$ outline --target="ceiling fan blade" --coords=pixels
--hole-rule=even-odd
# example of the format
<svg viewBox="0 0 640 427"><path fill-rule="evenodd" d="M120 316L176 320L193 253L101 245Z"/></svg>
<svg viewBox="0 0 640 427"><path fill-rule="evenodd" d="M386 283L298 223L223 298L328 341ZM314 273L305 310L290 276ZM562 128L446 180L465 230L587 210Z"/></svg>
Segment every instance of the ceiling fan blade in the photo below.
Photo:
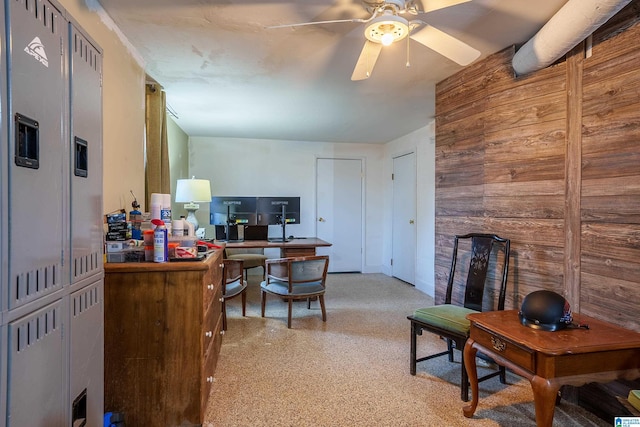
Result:
<svg viewBox="0 0 640 427"><path fill-rule="evenodd" d="M382 44L373 42L366 40L354 69L351 79L353 81L363 80L369 78L371 74L382 48Z"/></svg>
<svg viewBox="0 0 640 427"><path fill-rule="evenodd" d="M420 13L426 13L445 8L459 4L464 3L471 1L472 0L416 0L415 2L416 6L422 8L416 12Z"/></svg>
<svg viewBox="0 0 640 427"><path fill-rule="evenodd" d="M272 26L268 26L265 28L270 29L284 28L304 26L325 24L342 23L361 23L368 22L370 19L362 19L356 18L354 19L328 20L324 21L315 21L302 23L286 24Z"/></svg>
<svg viewBox="0 0 640 427"><path fill-rule="evenodd" d="M463 66L468 65L480 56L480 52L474 48L454 37L432 26L426 24L409 36L410 38L424 45L442 55Z"/></svg>

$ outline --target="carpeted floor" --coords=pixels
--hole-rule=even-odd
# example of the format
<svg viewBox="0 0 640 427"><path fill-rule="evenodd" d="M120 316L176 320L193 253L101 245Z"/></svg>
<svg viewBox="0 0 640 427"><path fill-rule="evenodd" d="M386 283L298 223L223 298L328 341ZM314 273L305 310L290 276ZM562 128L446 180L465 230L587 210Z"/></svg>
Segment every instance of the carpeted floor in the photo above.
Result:
<svg viewBox="0 0 640 427"><path fill-rule="evenodd" d="M499 426L535 426L533 398L529 382L508 372L507 385L501 385L496 377L480 384L480 401L473 419L463 417L458 383L460 372L459 363L449 363L445 357L419 363L417 376L409 375L409 322L405 317L417 308L433 304L430 298L406 283L380 274L330 274L326 296L327 322L323 324L317 302L307 311L306 302L295 302L292 329L286 327L286 302L267 296L266 318L260 318L259 276L251 276L247 302L247 317L240 317L240 298L228 301L228 330L224 337L203 427L262 426ZM575 405L563 402L555 410L554 426L613 426ZM445 348L444 341L425 333L419 340L419 353Z"/></svg>

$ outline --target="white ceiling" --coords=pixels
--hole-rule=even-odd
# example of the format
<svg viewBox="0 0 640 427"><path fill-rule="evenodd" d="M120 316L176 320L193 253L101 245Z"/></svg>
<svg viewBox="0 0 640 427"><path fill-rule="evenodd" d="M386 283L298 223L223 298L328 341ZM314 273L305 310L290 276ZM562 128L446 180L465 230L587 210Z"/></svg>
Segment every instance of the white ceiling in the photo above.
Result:
<svg viewBox="0 0 640 427"><path fill-rule="evenodd" d="M305 141L385 143L425 126L435 115L434 95L435 83L460 70L461 66L414 41L397 43L383 49L370 79L351 82L351 74L364 43L363 24L339 23L275 29L264 28L275 25L333 19L364 18L369 17L359 0L98 0L144 60L147 74L164 87L170 108L177 114L176 122L188 135ZM460 39L481 52L480 59L511 45L523 44L541 28L567 0L473 0L420 16L422 20ZM411 67L406 68L408 43Z"/></svg>

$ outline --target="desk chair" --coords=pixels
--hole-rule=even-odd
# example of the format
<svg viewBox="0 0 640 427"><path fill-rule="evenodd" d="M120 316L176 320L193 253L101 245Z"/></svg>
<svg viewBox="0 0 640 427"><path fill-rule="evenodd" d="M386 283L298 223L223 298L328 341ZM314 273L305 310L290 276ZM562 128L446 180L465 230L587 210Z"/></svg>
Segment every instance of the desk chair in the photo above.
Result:
<svg viewBox="0 0 640 427"><path fill-rule="evenodd" d="M325 256L314 256L273 259L266 260L266 279L261 284L261 316L265 317L266 294L275 295L288 301L288 314L287 327L291 329L292 305L294 300L307 299L307 308L310 310L311 298L318 297L322 313L322 320L326 323L326 312L324 299L326 278L328 269L329 257Z"/></svg>
<svg viewBox="0 0 640 427"><path fill-rule="evenodd" d="M416 363L441 356L448 355L450 363L454 361L453 348L462 351L469 336L470 323L465 316L470 313L489 310L503 310L504 308L509 261L510 241L491 234L473 233L455 236L452 259L444 304L418 309L409 317L411 327L410 374L416 375ZM417 335L422 335L422 331L430 332L444 338L447 343L447 351L416 358ZM463 358L461 364L461 400L468 401L469 382ZM505 367L500 366L498 371L479 378L479 382L499 375L501 383L506 383ZM458 249L461 242L467 251L459 257L467 260L467 267L457 268ZM496 283L492 290L489 282ZM492 296L496 296L497 301L493 300Z"/></svg>
<svg viewBox="0 0 640 427"><path fill-rule="evenodd" d="M264 248L225 248L226 258L233 260L239 260L243 261L245 276L245 280L248 280L248 274L247 270L253 268L262 267L262 275L264 280L265 270L265 263L268 258L264 253Z"/></svg>
<svg viewBox="0 0 640 427"><path fill-rule="evenodd" d="M247 285L246 281L243 281L243 261L239 260L235 260L223 259L222 303L223 323L223 330L227 330L226 301L235 297L241 294L242 312L242 316L246 316L246 291Z"/></svg>

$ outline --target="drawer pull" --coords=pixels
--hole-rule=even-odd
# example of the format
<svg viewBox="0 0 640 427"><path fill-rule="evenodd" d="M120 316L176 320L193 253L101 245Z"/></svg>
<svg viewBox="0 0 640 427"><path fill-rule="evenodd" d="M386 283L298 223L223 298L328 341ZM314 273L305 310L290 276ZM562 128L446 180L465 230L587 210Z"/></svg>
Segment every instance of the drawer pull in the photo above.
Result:
<svg viewBox="0 0 640 427"><path fill-rule="evenodd" d="M220 303L224 302L224 298L222 296L220 299L219 297L219 302L222 302Z"/></svg>
<svg viewBox="0 0 640 427"><path fill-rule="evenodd" d="M212 331L207 331L206 333L205 331L205 336L208 337L212 337Z"/></svg>
<svg viewBox="0 0 640 427"><path fill-rule="evenodd" d="M212 383L214 379L213 376L208 376L206 379L207 382Z"/></svg>
<svg viewBox="0 0 640 427"><path fill-rule="evenodd" d="M206 287L210 290L213 290L214 289L214 285L213 284L210 284Z"/></svg>
<svg viewBox="0 0 640 427"><path fill-rule="evenodd" d="M491 336L491 341L493 349L499 352L503 352L506 348L506 343L498 338Z"/></svg>
<svg viewBox="0 0 640 427"><path fill-rule="evenodd" d="M223 331L222 329L220 332L220 335L224 335L225 333L224 329Z"/></svg>
<svg viewBox="0 0 640 427"><path fill-rule="evenodd" d="M222 264L219 264L219 267L222 268L224 267L224 264L220 263Z"/></svg>

